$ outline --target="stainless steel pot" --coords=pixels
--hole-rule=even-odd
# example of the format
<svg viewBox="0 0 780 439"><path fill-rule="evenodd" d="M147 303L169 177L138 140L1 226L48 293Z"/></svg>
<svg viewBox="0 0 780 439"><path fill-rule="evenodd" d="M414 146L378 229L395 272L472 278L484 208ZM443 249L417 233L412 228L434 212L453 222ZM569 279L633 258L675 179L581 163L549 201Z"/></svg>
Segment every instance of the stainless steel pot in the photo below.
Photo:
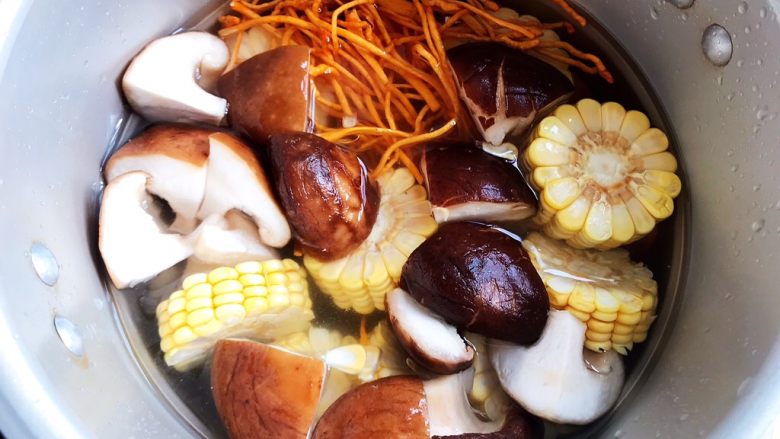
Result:
<svg viewBox="0 0 780 439"><path fill-rule="evenodd" d="M211 6L208 1L34 2L30 0L0 0L0 252L0 429L7 437L188 437L195 431L176 414L138 363L117 320L111 299L99 274L100 261L94 250L94 216L100 185L99 164L125 114L115 81L131 56L151 38L169 33ZM780 436L780 311L780 182L778 176L780 126L776 117L780 109L780 31L777 0L700 0L685 10L686 0L594 0L581 2L634 57L674 126L688 176L691 212L678 227L689 229L688 268L675 280L681 298L665 313L669 323L660 329L650 350L658 353L599 435L634 438L741 437ZM719 68L702 54L702 36L712 23L720 23L731 35L734 53L729 63Z"/></svg>

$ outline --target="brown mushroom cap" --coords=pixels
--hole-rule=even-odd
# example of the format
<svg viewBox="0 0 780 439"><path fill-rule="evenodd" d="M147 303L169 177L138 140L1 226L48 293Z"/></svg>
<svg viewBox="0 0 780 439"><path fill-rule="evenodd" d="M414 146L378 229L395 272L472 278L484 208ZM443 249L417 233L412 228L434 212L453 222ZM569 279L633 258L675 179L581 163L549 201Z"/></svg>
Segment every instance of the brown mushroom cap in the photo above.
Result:
<svg viewBox="0 0 780 439"><path fill-rule="evenodd" d="M219 94L228 100L229 106L229 118L233 127L241 134L259 143L266 143L270 135L291 131L311 131L313 127L313 98L314 88L308 73L311 49L306 46L281 46L254 56L222 76L218 83Z"/></svg>
<svg viewBox="0 0 780 439"><path fill-rule="evenodd" d="M270 151L277 190L283 207L299 241L306 253L322 260L338 259L347 255L368 237L376 219L379 203L378 191L369 180L364 163L352 152L312 134L302 133L288 133L271 136Z"/></svg>
<svg viewBox="0 0 780 439"><path fill-rule="evenodd" d="M166 200L177 215L171 229L182 232L189 232L194 228L198 209L204 196L206 184L206 170L209 153L209 136L216 131L180 124L161 124L152 126L133 138L113 154L104 166L104 177L109 183L119 176L132 171L142 171L152 176L147 187L149 192Z"/></svg>
<svg viewBox="0 0 780 439"><path fill-rule="evenodd" d="M434 207L434 214L438 222L471 220L492 221L505 221L520 220L532 216L536 211L536 199L520 173L513 165L502 159L489 154L472 145L462 144L439 144L430 146L425 150L422 160L422 166L430 201Z"/></svg>
<svg viewBox="0 0 780 439"><path fill-rule="evenodd" d="M411 254L403 269L401 285L412 297L456 327L495 338L522 344L531 344L539 338L544 328L549 307L549 299L542 280L519 241L496 229L482 224L465 222L445 224Z"/></svg>
<svg viewBox="0 0 780 439"><path fill-rule="evenodd" d="M363 439L370 438L379 439L388 438L425 439L429 438L427 418L427 404L422 381L418 377L406 376L393 376L366 383L341 396L334 404L329 407L320 419L313 432L312 439Z"/></svg>
<svg viewBox="0 0 780 439"><path fill-rule="evenodd" d="M226 339L218 342L214 352L211 376L214 401L231 439L276 438L306 438L315 415L326 371L325 365L322 361L251 341Z"/></svg>
<svg viewBox="0 0 780 439"><path fill-rule="evenodd" d="M502 143L506 135L521 134L539 116L548 108L573 93L573 85L569 79L553 66L521 51L496 43L470 43L455 47L447 51L447 58L458 80L460 95L486 141L497 145Z"/></svg>

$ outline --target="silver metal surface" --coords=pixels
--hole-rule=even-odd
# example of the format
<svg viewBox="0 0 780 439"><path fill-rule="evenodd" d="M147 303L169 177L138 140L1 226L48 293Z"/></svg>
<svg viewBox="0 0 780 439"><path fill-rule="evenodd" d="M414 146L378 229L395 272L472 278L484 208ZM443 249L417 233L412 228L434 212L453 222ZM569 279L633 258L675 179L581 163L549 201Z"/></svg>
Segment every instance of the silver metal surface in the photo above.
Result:
<svg viewBox="0 0 780 439"><path fill-rule="evenodd" d="M36 274L43 283L49 286L53 286L57 281L59 277L59 265L53 253L44 245L40 243L33 243L29 251L30 259Z"/></svg>
<svg viewBox="0 0 780 439"><path fill-rule="evenodd" d="M172 32L208 2L203 1L34 2L30 0L0 0L0 223L0 347L0 429L9 439L32 437L169 438L193 436L192 429L173 412L148 381L116 323L99 272L94 233L99 163L124 112L115 81L131 56L151 38ZM691 260L684 297L667 341L655 347L664 352L612 419L604 435L628 438L761 437L780 427L775 420L780 410L780 269L780 181L778 175L780 127L775 116L780 112L780 31L774 1L700 0L684 11L663 0L581 0L581 5L605 24L641 66L674 125L685 161L692 198ZM701 36L712 22L730 29L734 56L726 67L715 67L702 53ZM51 288L40 282L26 254L31 242L45 242L59 260L60 278ZM86 349L81 359L66 351L51 323L54 315L66 316L79 327Z"/></svg>
<svg viewBox="0 0 780 439"><path fill-rule="evenodd" d="M733 54L733 46L730 33L722 26L716 23L708 26L704 31L701 42L703 53L708 60L715 65L721 67L727 65L731 59ZM745 13L740 8L740 13Z"/></svg>
<svg viewBox="0 0 780 439"><path fill-rule="evenodd" d="M80 329L72 321L59 315L55 315L53 321L54 328L63 344L72 354L78 357L84 357L84 345Z"/></svg>

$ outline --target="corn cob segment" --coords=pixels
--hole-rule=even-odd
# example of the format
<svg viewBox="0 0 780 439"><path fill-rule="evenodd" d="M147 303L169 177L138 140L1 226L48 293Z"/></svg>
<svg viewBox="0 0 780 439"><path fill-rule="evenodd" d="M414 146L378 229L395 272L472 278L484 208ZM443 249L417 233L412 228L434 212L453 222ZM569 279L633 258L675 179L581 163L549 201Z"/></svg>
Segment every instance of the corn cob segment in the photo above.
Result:
<svg viewBox="0 0 780 439"><path fill-rule="evenodd" d="M648 117L639 111L627 111L619 104L612 102L602 104L590 99L583 99L574 106L565 104L557 108L553 115L542 120L523 155L523 165L530 174L533 186L540 191L540 208L535 220L549 237L566 240L573 247L609 249L637 240L651 231L657 222L670 216L675 208L673 200L681 192L681 181L676 174L677 160L668 150L668 139L662 131L651 127Z"/></svg>
<svg viewBox="0 0 780 439"><path fill-rule="evenodd" d="M219 267L207 273L192 274L183 280L182 289L173 293L158 305L156 313L161 341L160 346L167 364L179 370L187 370L205 358L219 339L229 337L245 337L269 341L288 334L307 329L314 317L305 272L296 262L291 259L243 262L233 267Z"/></svg>
<svg viewBox="0 0 780 439"><path fill-rule="evenodd" d="M323 292L331 296L336 305L344 309L352 309L362 314L368 314L378 309L383 311L385 294L397 286L403 266L411 252L436 230L437 226L424 187L416 183L411 173L406 168L396 168L378 177L380 192L380 204L376 221L368 237L359 247L346 257L333 261L324 262L308 255L304 255L304 264L314 280Z"/></svg>
<svg viewBox="0 0 780 439"><path fill-rule="evenodd" d="M645 340L650 326L655 318L655 309L657 305L657 284L652 278L652 272L643 265L631 261L626 250L599 251L574 249L559 241L547 238L541 234L533 232L522 242L544 282L553 308L567 310L587 325L585 347L593 351L602 352L613 349L624 356L637 343Z"/></svg>

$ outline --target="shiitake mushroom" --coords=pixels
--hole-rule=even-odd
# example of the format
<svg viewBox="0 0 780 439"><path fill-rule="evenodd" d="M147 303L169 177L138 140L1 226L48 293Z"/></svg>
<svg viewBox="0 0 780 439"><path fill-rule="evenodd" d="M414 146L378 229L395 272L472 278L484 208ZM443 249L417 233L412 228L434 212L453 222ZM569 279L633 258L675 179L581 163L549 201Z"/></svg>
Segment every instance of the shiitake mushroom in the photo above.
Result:
<svg viewBox="0 0 780 439"><path fill-rule="evenodd" d="M460 96L486 141L495 145L500 145L506 136L522 134L538 116L543 116L546 111L572 94L574 90L572 82L562 73L550 64L522 52L497 43L469 43L457 46L447 51L447 57L458 81Z"/></svg>
<svg viewBox="0 0 780 439"><path fill-rule="evenodd" d="M403 269L401 287L420 303L442 317L458 329L471 331L493 338L505 340L525 345L534 343L540 336L547 320L549 301L543 282L518 240L495 228L474 222L446 223L411 254Z"/></svg>
<svg viewBox="0 0 780 439"><path fill-rule="evenodd" d="M265 144L271 135L290 131L312 131L314 125L313 102L314 88L308 71L311 49L304 46L292 45L280 47L255 55L221 77L218 82L218 93L227 100L229 105L228 117L233 128L241 134L258 143Z"/></svg>
<svg viewBox="0 0 780 439"><path fill-rule="evenodd" d="M334 260L345 256L363 242L370 233L376 219L379 203L378 191L367 175L366 167L357 155L343 147L327 141L315 135L301 132L271 135L269 147L276 188L287 217L304 252L321 260Z"/></svg>
<svg viewBox="0 0 780 439"><path fill-rule="evenodd" d="M487 153L473 145L458 143L442 143L428 146L424 152L421 165L433 210L434 217L438 223L473 220L489 222L500 221L518 221L536 214L536 199L517 168L507 161Z"/></svg>

